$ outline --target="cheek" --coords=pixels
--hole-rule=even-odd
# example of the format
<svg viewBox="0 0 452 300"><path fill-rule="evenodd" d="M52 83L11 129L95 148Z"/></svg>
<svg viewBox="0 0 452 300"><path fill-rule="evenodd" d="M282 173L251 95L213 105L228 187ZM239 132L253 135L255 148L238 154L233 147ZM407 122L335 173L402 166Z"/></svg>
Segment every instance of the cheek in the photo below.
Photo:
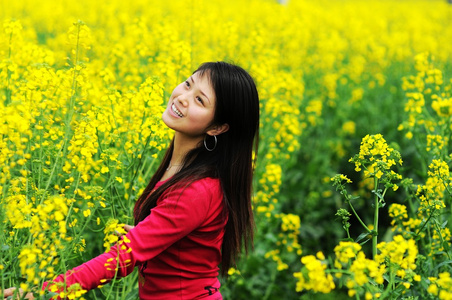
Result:
<svg viewBox="0 0 452 300"><path fill-rule="evenodd" d="M172 92L168 99L167 103L169 107L169 103L173 102L172 101L172 99L174 99L180 92L177 91L179 90L178 87L176 87Z"/></svg>
<svg viewBox="0 0 452 300"><path fill-rule="evenodd" d="M191 118L191 121L197 124L198 124L199 127L204 127L204 128L208 126L212 123L213 119L213 113L204 111L203 111L196 114L192 114L190 120Z"/></svg>
<svg viewBox="0 0 452 300"><path fill-rule="evenodd" d="M186 84L182 83L180 84L174 88L174 91L173 89L171 97L175 96L173 95L177 95L179 94L185 90L185 85Z"/></svg>
<svg viewBox="0 0 452 300"><path fill-rule="evenodd" d="M208 112L210 113L205 114L204 122L206 125L207 126L211 125L213 122L214 116L213 112Z"/></svg>

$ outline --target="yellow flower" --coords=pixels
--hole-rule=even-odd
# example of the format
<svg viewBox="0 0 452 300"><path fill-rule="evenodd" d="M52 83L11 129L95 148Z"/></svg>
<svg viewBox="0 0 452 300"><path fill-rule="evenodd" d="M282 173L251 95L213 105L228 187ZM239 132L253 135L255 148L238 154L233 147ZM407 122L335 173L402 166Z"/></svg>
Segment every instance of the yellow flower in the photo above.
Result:
<svg viewBox="0 0 452 300"><path fill-rule="evenodd" d="M298 279L296 290L299 292L305 290L311 290L316 292L327 293L331 292L335 287L332 275L330 274L326 274L325 270L327 266L319 260L317 260L313 255L309 255L301 258L301 262L304 264L303 269L305 269L307 273L305 276L305 271L299 272L294 273L294 277Z"/></svg>
<svg viewBox="0 0 452 300"><path fill-rule="evenodd" d="M404 274L405 271L411 270L415 270L416 266L415 261L417 257L418 251L415 241L411 239L406 240L400 235L396 235L390 243L382 242L377 245L377 247L381 252L375 256L375 261L381 264L386 261L397 266L401 271L400 276Z"/></svg>
<svg viewBox="0 0 452 300"><path fill-rule="evenodd" d="M236 274L239 275L241 274L240 271L234 268L230 268L228 271L228 275L231 276Z"/></svg>
<svg viewBox="0 0 452 300"><path fill-rule="evenodd" d="M355 258L358 253L361 249L361 247L358 243L350 242L341 242L336 246L334 250L336 256L336 260L341 263L348 263L350 259Z"/></svg>

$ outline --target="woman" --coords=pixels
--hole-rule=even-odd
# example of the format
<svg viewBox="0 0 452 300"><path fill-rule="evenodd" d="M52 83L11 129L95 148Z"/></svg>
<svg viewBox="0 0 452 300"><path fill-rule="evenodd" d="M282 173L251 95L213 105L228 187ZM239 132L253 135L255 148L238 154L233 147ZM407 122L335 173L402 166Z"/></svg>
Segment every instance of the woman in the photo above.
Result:
<svg viewBox="0 0 452 300"><path fill-rule="evenodd" d="M94 288L116 277L128 276L135 267L139 267L139 299L221 299L218 264L222 265L221 274L226 276L229 267L233 266L242 248L248 249L252 242L254 225L251 202L251 192L253 169L253 148L257 151L259 121L259 102L256 86L249 74L240 67L223 62L203 63L189 78L174 89L162 117L165 124L175 131L174 137L159 167L134 207L135 227L127 226L128 232L117 245L107 252L57 277L53 282L45 284L44 288L51 290L61 290L61 283L66 281L66 287L78 282L85 291ZM6 296L13 294L13 289L4 290Z"/></svg>

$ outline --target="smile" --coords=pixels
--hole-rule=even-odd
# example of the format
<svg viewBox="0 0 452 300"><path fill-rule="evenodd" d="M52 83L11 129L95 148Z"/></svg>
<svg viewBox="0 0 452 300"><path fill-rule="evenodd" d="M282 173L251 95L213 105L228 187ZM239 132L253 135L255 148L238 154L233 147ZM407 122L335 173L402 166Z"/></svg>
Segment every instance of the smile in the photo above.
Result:
<svg viewBox="0 0 452 300"><path fill-rule="evenodd" d="M178 110L174 104L174 102L171 107L172 111L177 115L180 117L183 117L183 114Z"/></svg>

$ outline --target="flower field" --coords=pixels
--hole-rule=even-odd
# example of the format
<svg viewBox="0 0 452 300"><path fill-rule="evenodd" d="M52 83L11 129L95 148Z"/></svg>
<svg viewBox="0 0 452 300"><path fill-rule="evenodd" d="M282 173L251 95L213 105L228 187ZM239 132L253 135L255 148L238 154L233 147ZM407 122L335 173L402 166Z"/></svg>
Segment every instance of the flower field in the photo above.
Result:
<svg viewBox="0 0 452 300"><path fill-rule="evenodd" d="M451 248L452 200L452 141L452 4L437 0L326 1L291 1L284 5L272 0L190 1L98 1L0 0L0 289L15 286L28 290L103 252L119 240L114 233L122 230L122 224L133 224L132 208L162 157L172 135L160 119L171 90L203 62L224 60L242 65L255 78L261 101L260 143L254 184L256 227L255 249L230 271L220 290L226 299L452 299L452 253ZM67 287L64 296L70 299L137 299L137 273L123 279L118 278L96 290L87 292L76 286ZM37 291L44 300L54 296Z"/></svg>

